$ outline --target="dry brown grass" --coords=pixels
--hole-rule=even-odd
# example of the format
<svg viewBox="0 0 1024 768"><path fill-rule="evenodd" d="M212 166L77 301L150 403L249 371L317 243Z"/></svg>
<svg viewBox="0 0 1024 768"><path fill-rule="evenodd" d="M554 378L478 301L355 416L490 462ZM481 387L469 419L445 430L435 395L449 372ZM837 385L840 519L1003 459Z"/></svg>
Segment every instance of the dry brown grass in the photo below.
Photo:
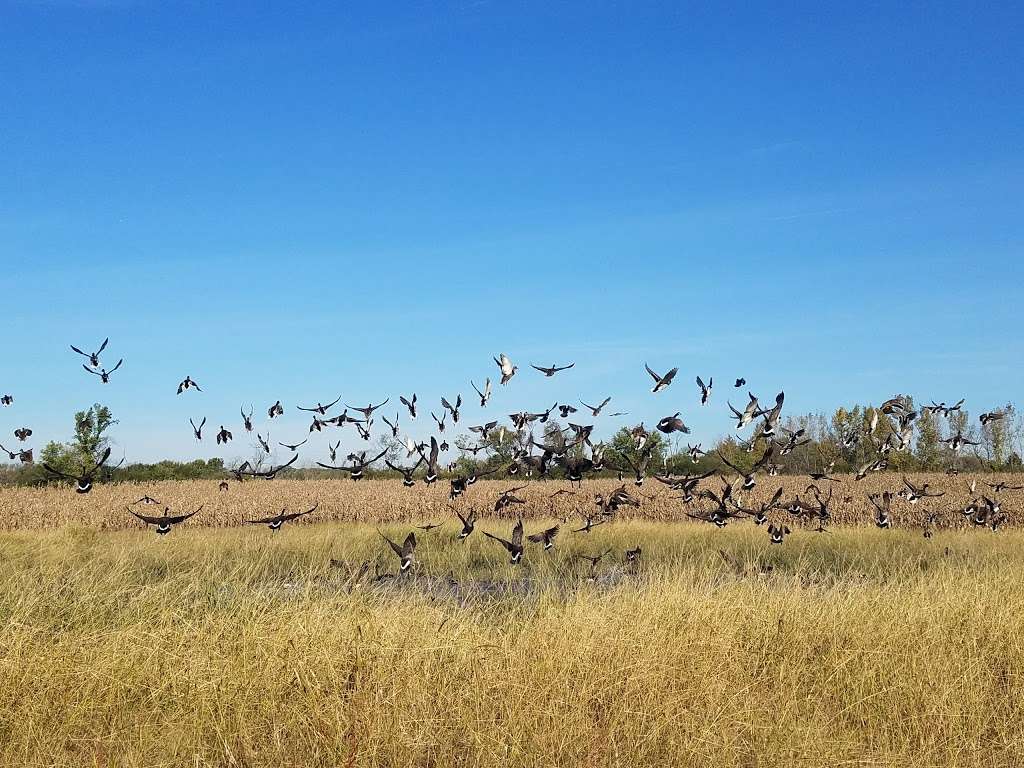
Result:
<svg viewBox="0 0 1024 768"><path fill-rule="evenodd" d="M303 524L323 522L410 522L453 518L447 481L407 489L395 480L290 480L284 477L271 481L231 482L228 492L218 492L218 481L135 483L97 485L89 495L78 495L68 486L0 489L0 530L88 525L107 530L139 528L141 524L126 512L126 505L147 494L181 512L205 505L203 512L188 522L188 526L225 527L239 525L244 518L271 515L286 507L293 512L319 503L318 513ZM970 526L956 510L970 499L966 484L977 479L979 492L990 491L983 483L1005 480L1024 486L1024 475L983 475L952 477L942 474L919 474L909 476L917 485L927 482L947 496L913 505L894 503L893 525L919 528L924 508L939 512L941 527L958 528ZM575 496L549 497L558 489L571 487L564 481L530 482L520 494L529 504L504 511L506 516L563 518L595 510L591 495L615 489L621 482L611 479L587 480ZM866 495L901 488L900 475L880 472L856 483L849 475L834 485L833 512L836 524L855 525L870 524L873 512ZM626 488L643 502L639 509L624 508L620 514L627 518L667 521L686 519L687 508L669 489L651 478L639 490L627 479ZM479 481L455 505L463 511L473 508L493 514L493 502L502 490L529 482L514 478ZM763 477L748 499L753 502L764 501L780 486L786 489L786 500L800 493L807 499L808 477L784 476L775 478ZM1008 512L1024 509L1024 491L1007 491L999 496ZM717 490L721 482L711 477L704 485ZM1015 515L1011 514L1009 526L1017 522ZM140 508L151 513L160 507Z"/></svg>
<svg viewBox="0 0 1024 768"><path fill-rule="evenodd" d="M659 520L618 520L587 534L562 533L550 554L531 544L522 566L509 566L503 549L478 533L459 544L449 514L444 528L420 536L419 562L412 577L373 579L397 564L370 523L312 523L273 533L263 528L181 526L164 538L147 531L100 531L101 523L124 528L123 503L147 492L185 507L215 498L207 524L236 525L238 517L322 501L328 518L393 519L383 530L396 538L408 532L410 519L445 518L446 488L404 490L392 483L300 483L279 480L233 487L221 500L212 483L97 488L89 498L57 490L5 492L0 504L8 517L27 501L60 515L61 530L0 532L0 765L237 766L1016 766L1024 763L1024 601L1020 593L1024 532L942 531L929 541L914 531L839 526L826 535L800 530L776 548L752 525L669 524ZM531 487L528 533L550 522L539 501L557 485ZM612 550L590 581L590 567L576 555ZM645 553L635 570L622 563L622 550L639 544ZM508 534L509 520L484 519L478 529ZM507 483L473 489L481 505ZM362 580L350 577L364 561L371 565Z"/></svg>

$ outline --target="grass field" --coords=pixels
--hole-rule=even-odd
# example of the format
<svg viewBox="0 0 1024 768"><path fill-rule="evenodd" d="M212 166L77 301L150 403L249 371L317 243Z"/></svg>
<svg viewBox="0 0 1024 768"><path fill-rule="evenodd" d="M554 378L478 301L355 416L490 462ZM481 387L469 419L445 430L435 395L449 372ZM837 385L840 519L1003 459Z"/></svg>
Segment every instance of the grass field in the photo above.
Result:
<svg viewBox="0 0 1024 768"><path fill-rule="evenodd" d="M508 534L509 520L484 519L467 542L456 542L454 524L420 535L413 574L393 579L398 559L383 547L372 518L385 518L382 530L396 539L446 505L446 488L412 491L436 506L402 513L395 484L349 482L312 487L280 481L232 487L220 500L214 484L166 484L147 490L186 506L212 495L223 527L239 516L303 507L336 492L341 499L324 516L365 522L310 522L273 533L262 527L205 528L189 522L164 537L123 527L123 500L144 488L98 487L89 498L51 489L0 493L5 519L27 498L57 517L38 521L55 529L0 532L0 765L228 766L838 766L1014 766L1024 764L1024 597L1024 531L941 531L928 540L919 531L837 526L825 535L799 529L779 547L747 521L721 530L705 524L624 518L581 535L564 531L549 554L530 544L522 566L509 566L505 551L478 531ZM551 520L544 508L529 509L528 534ZM474 487L481 505L507 484ZM576 555L612 551L595 569ZM623 563L625 548L643 548L638 566ZM537 508L548 489L534 486Z"/></svg>

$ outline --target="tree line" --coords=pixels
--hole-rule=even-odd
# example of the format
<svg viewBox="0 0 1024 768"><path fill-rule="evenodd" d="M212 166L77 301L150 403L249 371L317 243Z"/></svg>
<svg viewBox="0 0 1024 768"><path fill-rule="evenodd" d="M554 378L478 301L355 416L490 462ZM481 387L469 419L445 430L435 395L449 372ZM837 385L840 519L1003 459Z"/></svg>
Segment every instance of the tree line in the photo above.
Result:
<svg viewBox="0 0 1024 768"><path fill-rule="evenodd" d="M1004 417L981 424L962 408L943 416L927 407L917 409L913 439L906 450L889 453L888 471L1024 472L1024 422L1012 402L999 409ZM784 475L826 471L840 474L855 472L877 456L877 448L896 428L887 415L874 406L855 405L837 408L832 414L814 413L786 417L774 439L773 470ZM596 476L627 476L643 462L647 474L691 474L729 471L727 463L747 471L764 453L766 442L746 443L740 434L722 436L706 447L683 436L670 440L659 432L639 426L621 428L604 445L605 469ZM118 423L108 407L97 404L75 414L72 437L66 442L49 442L41 451L38 464L0 464L0 484L32 485L53 482L41 463L70 474L93 463L110 444L109 431ZM451 471L461 474L480 473L509 466L528 446L514 430L495 429L481 441L464 434L453 439ZM222 479L231 474L222 458L184 462L165 460L152 463L109 463L100 479L109 482ZM537 445L560 446L572 443L572 431L553 418L545 421L534 440ZM387 435L379 437L375 453L385 450L387 459L396 465L415 463L401 442ZM318 478L337 475L329 469L303 468L289 472L293 478ZM957 433L974 444L969 450L953 451L945 441ZM247 460L257 469L270 458L256 447ZM367 472L367 476L399 476L392 470L377 468ZM581 442L569 448L568 455L581 455L586 449ZM551 461L549 476L561 477L561 469ZM784 443L792 443L788 451L781 450ZM484 450L466 452L483 444Z"/></svg>

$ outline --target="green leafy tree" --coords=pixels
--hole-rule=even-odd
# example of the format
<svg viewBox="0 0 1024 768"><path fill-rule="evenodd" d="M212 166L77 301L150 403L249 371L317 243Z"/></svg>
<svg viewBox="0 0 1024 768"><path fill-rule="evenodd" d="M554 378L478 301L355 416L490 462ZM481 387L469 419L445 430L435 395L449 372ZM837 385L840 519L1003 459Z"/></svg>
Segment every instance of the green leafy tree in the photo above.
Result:
<svg viewBox="0 0 1024 768"><path fill-rule="evenodd" d="M933 471L941 467L942 452L941 439L941 426L938 416L930 411L922 410L917 419L917 436L914 452L921 469Z"/></svg>
<svg viewBox="0 0 1024 768"><path fill-rule="evenodd" d="M643 449L638 449L630 428L624 427L616 432L609 444L606 454L606 460L611 464L626 471L630 466L626 459L636 464L640 463L642 454L649 452L648 474L661 473L664 469L667 455L668 443L663 434L655 430L649 431Z"/></svg>
<svg viewBox="0 0 1024 768"><path fill-rule="evenodd" d="M1008 403L1001 409L1005 415L1003 419L992 421L981 427L980 434L983 449L991 463L998 469L1007 463L1012 451L1011 442L1011 432L1016 414L1014 406Z"/></svg>
<svg viewBox="0 0 1024 768"><path fill-rule="evenodd" d="M95 404L87 410L77 412L74 416L74 436L70 442L62 443L52 441L45 446L40 455L42 462L66 473L76 473L83 467L97 463L110 443L106 432L117 423L108 407L100 404Z"/></svg>

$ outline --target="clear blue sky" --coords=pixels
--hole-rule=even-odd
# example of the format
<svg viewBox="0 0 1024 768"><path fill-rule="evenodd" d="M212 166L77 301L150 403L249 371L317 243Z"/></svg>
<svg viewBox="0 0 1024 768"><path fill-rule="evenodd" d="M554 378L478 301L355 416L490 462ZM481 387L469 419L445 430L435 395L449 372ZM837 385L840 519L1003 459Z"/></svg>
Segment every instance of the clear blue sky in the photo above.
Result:
<svg viewBox="0 0 1024 768"><path fill-rule="evenodd" d="M524 370L493 400L489 416L612 394L613 406L650 423L679 409L705 442L728 428L724 403L733 377L744 375L762 399L785 387L790 413L911 393L923 398L967 399L973 414L1021 396L1021 259L1024 241L1024 98L1019 46L1024 10L1019 4L771 4L727 10L676 3L540 2L334 3L208 3L117 0L0 0L0 275L5 301L0 389L18 398L0 417L4 444L16 426L33 426L36 446L68 436L71 411L99 400L122 419L114 434L129 459L248 454L245 444L217 453L211 436L221 422L241 436L237 407L283 400L290 413L271 435L288 443L301 439L308 423L290 408L342 395L354 404L416 390L428 407L497 371L490 357L505 350ZM68 344L90 347L111 336L107 362L126 361L107 387L84 372ZM656 369L681 368L673 388L652 397L644 360ZM693 377L715 376L714 406L700 410ZM548 381L525 365L568 361L577 368ZM206 415L210 438L196 445L186 419ZM175 385L188 373L207 390L175 397ZM326 458L327 434L314 438L302 461ZM481 420L471 399L465 420Z"/></svg>

